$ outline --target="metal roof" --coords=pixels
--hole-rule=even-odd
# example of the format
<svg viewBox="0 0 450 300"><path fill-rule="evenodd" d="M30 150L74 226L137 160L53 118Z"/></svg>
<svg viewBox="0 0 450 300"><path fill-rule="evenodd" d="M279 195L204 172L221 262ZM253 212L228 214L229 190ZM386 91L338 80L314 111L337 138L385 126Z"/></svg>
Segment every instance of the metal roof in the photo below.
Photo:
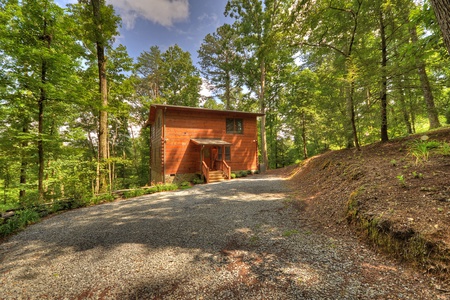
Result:
<svg viewBox="0 0 450 300"><path fill-rule="evenodd" d="M220 139L204 138L197 138L195 139L191 139L192 142L197 145L205 145L222 146L231 145L231 143L224 141Z"/></svg>

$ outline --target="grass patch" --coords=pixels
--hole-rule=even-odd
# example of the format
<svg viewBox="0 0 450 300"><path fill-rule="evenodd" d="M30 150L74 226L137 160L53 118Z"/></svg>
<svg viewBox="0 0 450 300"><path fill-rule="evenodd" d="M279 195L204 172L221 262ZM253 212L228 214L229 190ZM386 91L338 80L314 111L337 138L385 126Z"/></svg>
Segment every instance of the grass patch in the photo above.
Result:
<svg viewBox="0 0 450 300"><path fill-rule="evenodd" d="M299 231L297 230L293 229L291 230L287 230L283 232L282 236L285 237L290 237L294 235L299 234Z"/></svg>

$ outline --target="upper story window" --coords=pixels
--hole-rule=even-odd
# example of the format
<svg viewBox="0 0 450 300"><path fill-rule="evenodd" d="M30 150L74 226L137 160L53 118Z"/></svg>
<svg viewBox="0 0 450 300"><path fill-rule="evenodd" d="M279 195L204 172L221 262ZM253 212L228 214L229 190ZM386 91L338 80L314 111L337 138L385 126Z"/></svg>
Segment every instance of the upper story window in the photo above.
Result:
<svg viewBox="0 0 450 300"><path fill-rule="evenodd" d="M231 134L242 134L243 132L243 119L229 118L227 118L226 121L226 133Z"/></svg>

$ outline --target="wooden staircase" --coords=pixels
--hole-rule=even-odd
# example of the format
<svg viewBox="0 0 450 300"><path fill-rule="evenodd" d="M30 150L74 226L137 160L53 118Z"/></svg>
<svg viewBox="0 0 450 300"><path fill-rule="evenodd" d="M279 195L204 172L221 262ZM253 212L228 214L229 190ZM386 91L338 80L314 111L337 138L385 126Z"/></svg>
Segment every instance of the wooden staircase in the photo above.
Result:
<svg viewBox="0 0 450 300"><path fill-rule="evenodd" d="M222 181L226 179L222 171L220 170L216 171L209 171L209 183L217 182Z"/></svg>

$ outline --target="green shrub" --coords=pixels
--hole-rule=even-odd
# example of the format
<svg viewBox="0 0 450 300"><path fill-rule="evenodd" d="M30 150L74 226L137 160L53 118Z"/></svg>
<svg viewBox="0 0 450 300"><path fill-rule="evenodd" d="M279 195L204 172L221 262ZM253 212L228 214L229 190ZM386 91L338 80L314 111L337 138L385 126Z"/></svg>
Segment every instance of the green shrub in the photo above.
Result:
<svg viewBox="0 0 450 300"><path fill-rule="evenodd" d="M204 182L205 181L201 178L194 178L193 181L194 184L203 184Z"/></svg>
<svg viewBox="0 0 450 300"><path fill-rule="evenodd" d="M241 171L240 173L241 177L247 177L247 172L245 171Z"/></svg>
<svg viewBox="0 0 450 300"><path fill-rule="evenodd" d="M233 179L237 178L237 175L235 173L231 173L231 179Z"/></svg>
<svg viewBox="0 0 450 300"><path fill-rule="evenodd" d="M17 211L15 215L6 221L4 224L0 225L0 236L4 237L24 228L29 225L35 223L41 219L38 212L32 209L25 209L20 211Z"/></svg>
<svg viewBox="0 0 450 300"><path fill-rule="evenodd" d="M186 181L183 181L183 182L179 184L179 188L183 189L187 189L191 187L191 186L190 182Z"/></svg>
<svg viewBox="0 0 450 300"><path fill-rule="evenodd" d="M438 148L441 144L437 141L422 139L420 140L415 140L411 143L410 144L408 148L408 154L412 156L416 159L416 164L420 164L419 163L428 161L430 153L430 150L433 149Z"/></svg>
<svg viewBox="0 0 450 300"><path fill-rule="evenodd" d="M153 186L149 188L145 188L144 190L145 194L149 194L156 193L158 190L156 186Z"/></svg>
<svg viewBox="0 0 450 300"><path fill-rule="evenodd" d="M443 142L441 145L440 149L440 153L445 156L449 156L450 154L450 143Z"/></svg>

